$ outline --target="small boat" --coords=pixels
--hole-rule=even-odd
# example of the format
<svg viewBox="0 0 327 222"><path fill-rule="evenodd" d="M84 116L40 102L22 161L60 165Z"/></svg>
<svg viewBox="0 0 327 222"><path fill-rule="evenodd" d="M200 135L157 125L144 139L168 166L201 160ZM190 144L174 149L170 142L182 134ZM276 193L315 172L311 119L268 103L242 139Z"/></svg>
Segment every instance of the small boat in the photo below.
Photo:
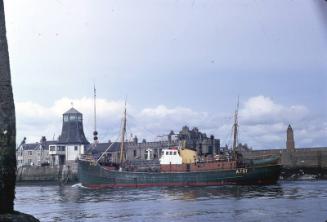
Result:
<svg viewBox="0 0 327 222"><path fill-rule="evenodd" d="M102 154L99 159L95 159L90 155L86 155L79 160L78 172L79 180L83 186L96 189L107 188L121 188L125 187L134 188L148 187L171 186L208 186L231 185L273 184L279 179L281 168L279 156L264 157L259 159L244 159L241 154L236 152L237 130L237 116L238 108L235 114L233 151L227 155L217 158L199 158L194 150L188 149L184 147L169 147L162 150L160 159L157 162L153 161L146 164L142 161L135 162L124 159L124 139L126 131L126 106L125 106L120 147L120 164L105 164L100 161L102 157L110 148Z"/></svg>

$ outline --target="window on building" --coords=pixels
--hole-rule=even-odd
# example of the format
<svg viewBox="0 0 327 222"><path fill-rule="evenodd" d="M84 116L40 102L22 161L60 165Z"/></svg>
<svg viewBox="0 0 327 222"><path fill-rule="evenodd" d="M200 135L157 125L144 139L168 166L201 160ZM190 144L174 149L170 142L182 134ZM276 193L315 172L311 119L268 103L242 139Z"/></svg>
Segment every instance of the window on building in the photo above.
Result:
<svg viewBox="0 0 327 222"><path fill-rule="evenodd" d="M172 155L172 151L170 151L169 155Z"/></svg>
<svg viewBox="0 0 327 222"><path fill-rule="evenodd" d="M59 151L65 151L65 146L58 146L57 149Z"/></svg>
<svg viewBox="0 0 327 222"><path fill-rule="evenodd" d="M64 115L63 120L64 122L68 122L69 120L68 115Z"/></svg>
<svg viewBox="0 0 327 222"><path fill-rule="evenodd" d="M32 163L32 159L28 159L28 164L31 164Z"/></svg>
<svg viewBox="0 0 327 222"><path fill-rule="evenodd" d="M50 151L55 151L55 146L50 146Z"/></svg>
<svg viewBox="0 0 327 222"><path fill-rule="evenodd" d="M74 146L74 150L77 151L78 150L78 146Z"/></svg>
<svg viewBox="0 0 327 222"><path fill-rule="evenodd" d="M82 122L82 115L78 115L78 121L81 122Z"/></svg>
<svg viewBox="0 0 327 222"><path fill-rule="evenodd" d="M137 155L137 150L134 150L133 152L133 156L136 157Z"/></svg>
<svg viewBox="0 0 327 222"><path fill-rule="evenodd" d="M32 155L32 151L28 151L28 155Z"/></svg>
<svg viewBox="0 0 327 222"><path fill-rule="evenodd" d="M176 151L172 154L175 155L176 155Z"/></svg>
<svg viewBox="0 0 327 222"><path fill-rule="evenodd" d="M77 119L77 116L75 115L71 115L68 117L70 118L68 119L73 121Z"/></svg>
<svg viewBox="0 0 327 222"><path fill-rule="evenodd" d="M169 155L169 152L167 150L166 155Z"/></svg>

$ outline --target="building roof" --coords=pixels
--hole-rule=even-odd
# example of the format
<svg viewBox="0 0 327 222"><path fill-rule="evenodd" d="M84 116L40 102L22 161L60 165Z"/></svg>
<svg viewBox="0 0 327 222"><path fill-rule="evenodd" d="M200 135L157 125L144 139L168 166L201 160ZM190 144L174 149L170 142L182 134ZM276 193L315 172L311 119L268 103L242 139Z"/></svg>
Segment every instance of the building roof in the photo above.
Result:
<svg viewBox="0 0 327 222"><path fill-rule="evenodd" d="M22 146L23 150L34 150L39 148L40 143L32 143L30 144L23 144Z"/></svg>
<svg viewBox="0 0 327 222"><path fill-rule="evenodd" d="M163 142L155 142L139 143L129 142L125 142L125 150L135 149L140 148L164 148L168 147L168 142L164 141L166 142L161 141ZM93 144L89 144L86 148L86 150L93 153L94 154L98 153L102 153L106 151L106 149L113 143L109 142L111 143L98 143L95 147L91 147L93 146ZM119 152L120 150L120 142L115 142L112 146L108 151L109 152ZM170 144L173 145L177 145L175 144Z"/></svg>
<svg viewBox="0 0 327 222"><path fill-rule="evenodd" d="M58 141L46 141L45 144L45 146L54 145L58 143Z"/></svg>
<svg viewBox="0 0 327 222"><path fill-rule="evenodd" d="M93 153L100 153L104 152L111 146L108 152L116 152L120 151L120 142L114 142L116 143L109 142L111 143L98 143L95 147L91 147L94 145L92 144L90 144L87 148L87 150L92 150ZM125 148L126 150L132 148L134 148L130 145L135 143L130 142L126 142L125 144ZM110 145L113 144L112 146Z"/></svg>
<svg viewBox="0 0 327 222"><path fill-rule="evenodd" d="M65 115L66 114L83 114L79 112L79 111L72 107L73 108L71 108L67 111L63 114Z"/></svg>
<svg viewBox="0 0 327 222"><path fill-rule="evenodd" d="M83 126L82 122L75 121L73 122L69 121L71 122L63 122L62 131L60 137L59 135L58 143L63 144L89 144L88 140L86 138L83 130Z"/></svg>
<svg viewBox="0 0 327 222"><path fill-rule="evenodd" d="M50 146L48 145L53 145L57 144L57 141L47 141L43 144L38 142L34 143L29 143L23 144L20 146L24 149L22 150L38 150L40 147L40 145L43 145L43 149L46 149ZM21 147L16 148L18 149Z"/></svg>
<svg viewBox="0 0 327 222"><path fill-rule="evenodd" d="M87 148L87 150L92 150L92 153L102 153L106 151L106 149L113 143L97 143L95 147L91 147L94 145L92 144L90 144ZM111 152L116 152L120 150L120 143L116 142L118 143L114 143L108 151Z"/></svg>

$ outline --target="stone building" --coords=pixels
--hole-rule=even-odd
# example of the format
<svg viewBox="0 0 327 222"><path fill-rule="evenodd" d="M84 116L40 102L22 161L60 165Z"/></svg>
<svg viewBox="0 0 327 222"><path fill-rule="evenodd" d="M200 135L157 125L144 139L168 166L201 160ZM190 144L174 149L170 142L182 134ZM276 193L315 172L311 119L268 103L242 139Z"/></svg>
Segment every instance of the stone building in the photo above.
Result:
<svg viewBox="0 0 327 222"><path fill-rule="evenodd" d="M132 142L125 142L125 154L127 160L146 160L150 159L152 160L159 159L161 154L162 149L172 147L183 146L197 151L198 155L214 155L220 153L220 140L214 138L214 136L207 137L206 133L201 133L196 127L191 130L185 125L180 132L176 134L172 131L167 135L167 139L165 140L153 142L148 142L143 139L143 142L138 142L137 136L136 138L135 136ZM88 150L90 152L96 157L100 157L101 154L107 150L106 159L109 161L117 163L119 162L120 154L120 143L113 143L115 144L109 143L99 143L95 145L89 145ZM110 149L106 149L110 147Z"/></svg>
<svg viewBox="0 0 327 222"><path fill-rule="evenodd" d="M201 133L195 126L191 131L188 126L184 126L177 136L179 141L185 141L186 145L185 146L192 149L196 150L198 155L214 155L219 153L220 151L220 141L219 139L215 139L213 135L212 134L209 138L205 133Z"/></svg>
<svg viewBox="0 0 327 222"><path fill-rule="evenodd" d="M17 164L18 166L31 165L35 165L50 164L49 147L49 146L53 145L57 143L57 141L47 141L45 136L43 136L39 142L26 144L26 138L23 140L16 150Z"/></svg>
<svg viewBox="0 0 327 222"><path fill-rule="evenodd" d="M148 142L144 140L140 143L135 140L131 142L124 142L125 148L125 159L130 161L135 160L147 160L148 158L152 160L155 159L159 159L162 149L174 146L178 146L178 141L173 141L169 143L168 141ZM110 162L119 163L120 159L120 143L118 142L113 144L110 142L108 143L99 143L95 146L91 145L89 147L88 152L92 153L96 158L99 158L101 154L107 150L107 154L105 158Z"/></svg>
<svg viewBox="0 0 327 222"><path fill-rule="evenodd" d="M84 153L85 149L89 144L85 136L83 128L83 115L75 109L72 108L63 114L62 127L62 131L57 141L47 141L45 137L42 137L41 142L25 144L26 139L24 138L23 142L19 145L16 151L18 166L29 165L40 165L44 164L57 165L62 165L70 162L74 162Z"/></svg>
<svg viewBox="0 0 327 222"><path fill-rule="evenodd" d="M73 162L77 160L84 152L86 146L90 144L87 140L84 133L83 126L83 116L80 112L73 108L72 108L63 114L62 131L60 136L59 136L57 144L49 146L50 163L53 165L61 165L66 163L64 162Z"/></svg>

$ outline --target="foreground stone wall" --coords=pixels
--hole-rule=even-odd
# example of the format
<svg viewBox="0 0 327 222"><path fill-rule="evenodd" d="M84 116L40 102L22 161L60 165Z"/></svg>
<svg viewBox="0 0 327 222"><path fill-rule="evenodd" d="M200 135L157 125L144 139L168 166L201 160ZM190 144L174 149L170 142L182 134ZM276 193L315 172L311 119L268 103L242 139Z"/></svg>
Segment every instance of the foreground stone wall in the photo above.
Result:
<svg viewBox="0 0 327 222"><path fill-rule="evenodd" d="M31 215L25 214L20 212L14 211L13 213L9 214L0 214L0 221L3 222L40 222L39 220L35 218Z"/></svg>

